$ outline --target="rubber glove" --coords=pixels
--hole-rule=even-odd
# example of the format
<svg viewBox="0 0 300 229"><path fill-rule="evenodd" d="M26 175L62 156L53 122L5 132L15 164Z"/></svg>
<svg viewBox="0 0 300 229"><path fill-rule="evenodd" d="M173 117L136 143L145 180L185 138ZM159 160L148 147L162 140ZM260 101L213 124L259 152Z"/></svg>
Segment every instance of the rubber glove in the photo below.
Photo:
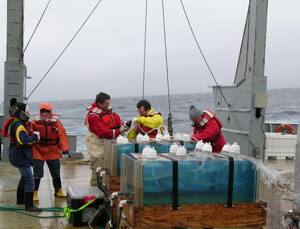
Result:
<svg viewBox="0 0 300 229"><path fill-rule="evenodd" d="M62 158L65 159L71 158L71 157L68 151L64 151L63 153L62 151Z"/></svg>
<svg viewBox="0 0 300 229"><path fill-rule="evenodd" d="M34 131L33 134L37 135L38 139L37 140L41 139L40 138L40 132L38 131Z"/></svg>

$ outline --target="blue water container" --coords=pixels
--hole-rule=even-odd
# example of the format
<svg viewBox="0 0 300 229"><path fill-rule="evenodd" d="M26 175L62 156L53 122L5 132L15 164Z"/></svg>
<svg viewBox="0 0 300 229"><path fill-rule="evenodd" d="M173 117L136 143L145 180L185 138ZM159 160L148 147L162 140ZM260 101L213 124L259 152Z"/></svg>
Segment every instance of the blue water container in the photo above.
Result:
<svg viewBox="0 0 300 229"><path fill-rule="evenodd" d="M121 162L121 156L124 155L131 157L131 153L142 153L143 149L147 146L154 147L157 153L165 153L169 152L170 146L176 141L166 141L156 142L142 143L138 143L134 140L130 140L130 142L126 144L119 144L118 145L116 141L108 141L107 140L105 149L109 150L110 151L105 153L105 160L107 161L106 166L113 176L120 176ZM183 145L185 145L188 151L194 150L196 144L192 143L186 143Z"/></svg>
<svg viewBox="0 0 300 229"><path fill-rule="evenodd" d="M178 204L226 204L229 200L229 196L232 198L231 202L235 203L252 202L256 202L257 182L257 168L249 158L245 157L237 159L233 159L233 172L232 177L233 185L229 186L229 175L230 165L228 156L214 154L198 156L189 155L184 157L177 157L173 155L162 153L154 160L148 159L144 159L135 155L131 157L126 156L122 157L121 189L126 192L134 194L136 206L159 205L166 205L173 204L173 165L176 161L178 165Z"/></svg>

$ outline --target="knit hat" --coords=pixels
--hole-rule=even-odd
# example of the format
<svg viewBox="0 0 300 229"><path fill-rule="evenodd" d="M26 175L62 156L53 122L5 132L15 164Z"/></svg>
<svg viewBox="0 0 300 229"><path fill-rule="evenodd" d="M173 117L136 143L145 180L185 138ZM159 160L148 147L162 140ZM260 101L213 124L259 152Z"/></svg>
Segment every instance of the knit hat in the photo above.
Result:
<svg viewBox="0 0 300 229"><path fill-rule="evenodd" d="M24 103L20 103L18 102L14 104L17 108L24 112L26 111L26 104Z"/></svg>
<svg viewBox="0 0 300 229"><path fill-rule="evenodd" d="M197 108L193 105L191 105L189 111L189 116L191 120L193 120L197 118L201 115L203 114L202 110L201 110Z"/></svg>

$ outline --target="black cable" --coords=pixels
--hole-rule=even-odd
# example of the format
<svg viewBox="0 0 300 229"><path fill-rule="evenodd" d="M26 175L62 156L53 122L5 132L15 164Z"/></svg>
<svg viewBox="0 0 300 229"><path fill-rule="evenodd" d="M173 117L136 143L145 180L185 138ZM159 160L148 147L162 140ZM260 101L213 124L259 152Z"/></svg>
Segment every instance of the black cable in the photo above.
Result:
<svg viewBox="0 0 300 229"><path fill-rule="evenodd" d="M99 0L97 4L95 6L91 12L80 27L79 28L75 34L67 45L60 54L54 62L49 69L42 78L39 82L34 88L27 98L25 99L29 99L30 97L37 88L45 78L57 62L63 54L67 49L78 34L86 23L91 16L94 12L98 6L100 4L101 0Z"/></svg>
<svg viewBox="0 0 300 229"><path fill-rule="evenodd" d="M164 4L164 0L162 0L162 9L163 23L164 37L165 53L165 57L166 71L167 83L168 93L169 109L169 113L171 113L170 98L169 81L169 76L168 65L167 48L167 41L166 34L165 21Z"/></svg>
<svg viewBox="0 0 300 229"><path fill-rule="evenodd" d="M182 0L180 0L181 2L182 7L186 18L191 31L195 41L202 56L205 62L212 77L215 82L216 85L220 91L227 105L230 106L222 92L222 91L209 65L199 44L194 32L194 31L191 25L190 21L188 17L184 6Z"/></svg>
<svg viewBox="0 0 300 229"><path fill-rule="evenodd" d="M23 56L32 39L42 19L49 5L51 0L49 0L39 20L29 40L26 46L23 51Z"/></svg>
<svg viewBox="0 0 300 229"><path fill-rule="evenodd" d="M169 113L168 116L168 131L170 135L173 135L172 119L171 108L170 89L169 86L169 77L168 64L167 47L166 27L165 24L165 13L164 4L164 0L162 0L162 11L163 21L164 39L165 55L166 73L167 82L168 96Z"/></svg>
<svg viewBox="0 0 300 229"><path fill-rule="evenodd" d="M145 91L145 76L146 60L146 48L147 32L147 18L148 4L148 0L146 0L145 13L145 23L144 40L144 55L143 72L143 86L142 95L142 99L144 99Z"/></svg>

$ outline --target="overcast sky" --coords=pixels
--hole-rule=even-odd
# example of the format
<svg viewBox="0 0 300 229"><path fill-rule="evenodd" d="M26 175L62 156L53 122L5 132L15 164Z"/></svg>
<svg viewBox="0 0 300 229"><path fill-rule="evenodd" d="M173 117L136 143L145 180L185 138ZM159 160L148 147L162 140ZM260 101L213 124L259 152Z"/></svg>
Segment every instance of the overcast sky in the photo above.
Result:
<svg viewBox="0 0 300 229"><path fill-rule="evenodd" d="M145 0L103 0L92 16L65 53L31 97L30 101L82 99L94 98L99 91L105 91L114 97L133 96L138 96L142 95ZM249 0L183 0L197 39L219 84L224 85L229 85L233 83ZM25 54L25 62L28 74L31 78L27 83L27 96L47 71L99 0L52 0L42 21ZM300 58L300 0L269 0L265 73L268 78L268 89L281 88L300 87L299 72ZM170 90L170 94L204 92L209 92L214 82L193 39L181 7L180 0L164 0L165 10ZM167 87L164 48L161 0L148 0L148 11L145 95L167 94ZM26 45L46 5L49 0L25 0L25 25L24 44ZM0 82L1 88L0 101L3 101L4 63L6 56L6 0L0 0Z"/></svg>

